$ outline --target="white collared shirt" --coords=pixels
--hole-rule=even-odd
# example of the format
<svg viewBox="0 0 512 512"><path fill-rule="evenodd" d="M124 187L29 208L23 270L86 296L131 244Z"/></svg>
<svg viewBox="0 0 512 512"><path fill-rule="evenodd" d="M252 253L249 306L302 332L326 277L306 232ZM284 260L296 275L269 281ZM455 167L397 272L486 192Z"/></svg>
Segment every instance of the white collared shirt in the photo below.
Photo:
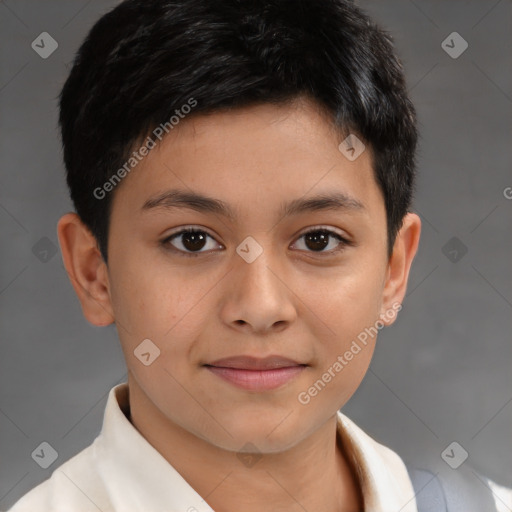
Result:
<svg viewBox="0 0 512 512"><path fill-rule="evenodd" d="M111 388L106 406L102 430L92 444L57 468L49 479L43 482L27 493L8 511L10 512L215 512L175 469L139 432L128 420L129 405L127 382ZM417 512L413 488L405 465L396 453L372 439L342 413L338 411L338 433L346 450L358 469L358 476L362 489L365 512Z"/></svg>

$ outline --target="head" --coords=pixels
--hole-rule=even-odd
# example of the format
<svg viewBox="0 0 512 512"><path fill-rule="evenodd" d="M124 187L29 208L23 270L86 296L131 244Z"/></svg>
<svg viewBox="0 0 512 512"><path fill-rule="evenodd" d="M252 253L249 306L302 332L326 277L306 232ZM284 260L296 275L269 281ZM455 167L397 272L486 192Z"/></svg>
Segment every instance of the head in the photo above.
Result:
<svg viewBox="0 0 512 512"><path fill-rule="evenodd" d="M95 325L116 324L130 376L130 385L136 386L159 413L192 434L219 447L237 451L249 440L262 451L279 451L300 441L335 413L354 393L368 368L379 329L394 322L406 290L409 271L419 242L420 220L410 210L414 181L414 156L417 136L415 115L390 38L353 3L341 0L271 1L124 1L96 22L79 51L60 98L60 117L67 179L76 212L60 218L58 231L64 262L87 319ZM278 356L296 363L296 372L280 386L265 390L235 384L215 370L217 361L234 356ZM136 355L142 341L150 354L147 366Z"/></svg>

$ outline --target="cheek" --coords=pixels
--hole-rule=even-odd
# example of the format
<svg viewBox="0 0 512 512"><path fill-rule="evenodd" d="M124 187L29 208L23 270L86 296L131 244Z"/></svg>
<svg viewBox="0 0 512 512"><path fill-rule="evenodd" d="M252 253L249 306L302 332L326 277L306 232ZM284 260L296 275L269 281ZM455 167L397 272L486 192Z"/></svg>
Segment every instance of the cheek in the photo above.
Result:
<svg viewBox="0 0 512 512"><path fill-rule="evenodd" d="M183 327L187 325L187 318L195 316L195 308L212 285L207 277L199 279L189 277L182 269L172 268L158 268L150 266L141 266L141 271L127 268L119 272L111 287L113 307L116 319L127 327L131 337L155 337L163 340L175 334L175 326L179 326L179 331L183 332Z"/></svg>
<svg viewBox="0 0 512 512"><path fill-rule="evenodd" d="M309 285L305 286L302 295L309 308L328 328L329 337L333 339L335 345L348 338L356 336L362 330L375 322L379 315L382 297L382 278L379 272L370 272L363 268L352 267L341 271L337 271L320 279L312 279Z"/></svg>
<svg viewBox="0 0 512 512"><path fill-rule="evenodd" d="M369 272L363 268L352 268L350 273L344 272L332 277L321 288L315 287L308 297L309 306L329 329L322 329L322 335L317 336L318 343L316 352L318 359L318 371L316 377L321 380L319 386L326 384L322 391L322 397L317 402L319 406L335 403L341 407L351 396L362 380L370 364L376 340L376 331L372 328L379 317L382 291L381 277L378 271Z"/></svg>
<svg viewBox="0 0 512 512"><path fill-rule="evenodd" d="M183 269L155 267L146 268L142 273L126 272L115 282L114 295L116 321L122 326L118 331L127 364L142 382L156 382L162 377L172 388L175 383L164 370L168 371L179 380L191 378L191 366L195 364L197 357L197 342L207 330L213 309L209 300L220 278L213 272L199 274L196 270L193 275ZM136 358L134 352L144 339L150 339L160 351L158 358L149 368L143 367ZM155 374L158 367L165 373Z"/></svg>

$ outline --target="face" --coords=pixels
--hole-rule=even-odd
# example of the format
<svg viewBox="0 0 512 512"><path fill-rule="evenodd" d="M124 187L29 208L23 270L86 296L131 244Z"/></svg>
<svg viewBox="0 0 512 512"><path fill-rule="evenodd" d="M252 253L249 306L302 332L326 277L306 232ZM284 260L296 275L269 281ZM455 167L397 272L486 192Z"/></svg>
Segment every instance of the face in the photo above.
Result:
<svg viewBox="0 0 512 512"><path fill-rule="evenodd" d="M115 192L110 227L108 273L109 296L131 380L166 419L215 446L235 451L249 441L263 452L277 452L297 444L335 415L357 389L370 363L376 339L375 332L395 317L396 305L384 294L388 272L385 202L374 178L369 148L352 162L338 148L342 139L314 106L306 101L286 106L259 106L183 120L124 179ZM213 201L188 201L182 194L205 196ZM147 366L134 354L144 352Z"/></svg>

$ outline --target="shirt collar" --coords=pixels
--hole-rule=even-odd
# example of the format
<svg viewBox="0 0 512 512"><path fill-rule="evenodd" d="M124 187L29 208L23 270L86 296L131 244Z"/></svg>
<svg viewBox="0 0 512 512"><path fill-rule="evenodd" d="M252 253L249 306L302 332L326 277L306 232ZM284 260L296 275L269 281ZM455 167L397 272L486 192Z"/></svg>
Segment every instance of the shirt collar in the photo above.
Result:
<svg viewBox="0 0 512 512"><path fill-rule="evenodd" d="M112 388L108 398L101 432L97 439L98 461L102 461L102 472L114 510L131 510L158 511L169 510L203 512L213 512L213 510L175 469L140 433L128 420L129 410L129 390L127 382ZM136 488L136 493L129 492Z"/></svg>
<svg viewBox="0 0 512 512"><path fill-rule="evenodd" d="M368 435L344 414L337 412L337 431L345 450L349 457L352 464L356 471L357 477L362 488L365 512L418 512L416 504L414 489L407 470L401 458L393 451L377 442Z"/></svg>
<svg viewBox="0 0 512 512"><path fill-rule="evenodd" d="M115 510L163 510L178 510L200 512L215 512L204 500L157 450L149 443L129 421L129 391L127 382L113 387L109 393L101 432L95 443L96 459ZM373 440L342 413L337 412L337 432L354 468L361 486L366 512L417 512L414 491L404 464L397 454ZM134 503L134 495L126 490L137 488L136 499L138 503Z"/></svg>

